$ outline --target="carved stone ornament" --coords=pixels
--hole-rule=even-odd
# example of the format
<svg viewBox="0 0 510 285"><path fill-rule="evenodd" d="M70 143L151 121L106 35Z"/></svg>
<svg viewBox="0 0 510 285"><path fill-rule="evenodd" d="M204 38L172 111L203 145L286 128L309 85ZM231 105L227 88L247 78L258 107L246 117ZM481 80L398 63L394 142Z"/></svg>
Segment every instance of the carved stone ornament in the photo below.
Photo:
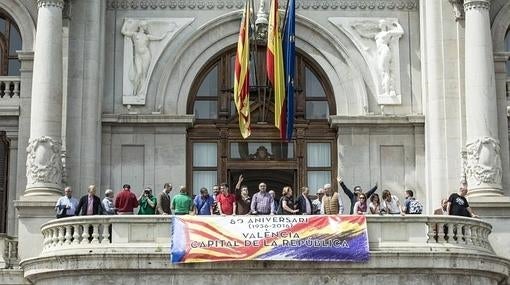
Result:
<svg viewBox="0 0 510 285"><path fill-rule="evenodd" d="M26 150L27 152L27 159L26 163L27 171L27 185L33 185L37 183L43 183L60 184L62 180L62 170L61 149L62 147L61 142L49 137L45 136L29 140L29 144Z"/></svg>
<svg viewBox="0 0 510 285"><path fill-rule="evenodd" d="M457 21L465 20L464 19L464 9L463 4L464 0L449 0L449 1L452 6L456 22Z"/></svg>
<svg viewBox="0 0 510 285"><path fill-rule="evenodd" d="M401 105L399 49L399 41L404 33L403 27L398 22L397 18L365 18L343 17L333 17L328 20L340 29L355 43L366 62L376 86L377 98L378 105Z"/></svg>
<svg viewBox="0 0 510 285"><path fill-rule="evenodd" d="M63 9L64 5L64 0L37 0L37 4L39 8L46 7L54 7L58 8Z"/></svg>
<svg viewBox="0 0 510 285"><path fill-rule="evenodd" d="M267 148L263 146L259 146L254 154L250 154L250 159L253 160L271 160L273 159L273 155L272 154L268 152Z"/></svg>
<svg viewBox="0 0 510 285"><path fill-rule="evenodd" d="M465 170L468 181L471 184L479 185L483 183L500 185L502 177L502 170L500 154L500 144L498 140L490 137L483 137L475 140L476 141L471 142L466 145L466 168Z"/></svg>
<svg viewBox="0 0 510 285"><path fill-rule="evenodd" d="M107 4L108 9L122 10L135 9L139 9L143 10L148 9L170 9L175 10L190 9L195 9L199 10L206 9L242 9L244 4L244 0L109 0ZM296 9L311 10L358 10L362 11L369 10L416 10L418 7L418 0L330 0L326 1L308 0L296 0ZM287 1L279 1L279 6L284 9Z"/></svg>
<svg viewBox="0 0 510 285"><path fill-rule="evenodd" d="M125 18L121 31L124 38L123 85L123 105L144 105L145 103L148 85L149 80L156 63L166 47L177 32L182 28L190 24L195 18L146 19L134 18Z"/></svg>

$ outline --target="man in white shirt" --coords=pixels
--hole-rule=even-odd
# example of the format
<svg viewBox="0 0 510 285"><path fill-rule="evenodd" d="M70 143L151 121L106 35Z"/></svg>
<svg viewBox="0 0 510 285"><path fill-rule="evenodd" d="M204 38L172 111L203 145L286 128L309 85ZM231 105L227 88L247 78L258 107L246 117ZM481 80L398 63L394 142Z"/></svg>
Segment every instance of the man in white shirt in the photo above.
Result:
<svg viewBox="0 0 510 285"><path fill-rule="evenodd" d="M57 201L57 202L55 206L55 210L57 213L57 218L61 218L66 217L75 216L77 207L78 205L78 201L76 198L72 197L72 190L69 186L64 188L64 196L60 197Z"/></svg>

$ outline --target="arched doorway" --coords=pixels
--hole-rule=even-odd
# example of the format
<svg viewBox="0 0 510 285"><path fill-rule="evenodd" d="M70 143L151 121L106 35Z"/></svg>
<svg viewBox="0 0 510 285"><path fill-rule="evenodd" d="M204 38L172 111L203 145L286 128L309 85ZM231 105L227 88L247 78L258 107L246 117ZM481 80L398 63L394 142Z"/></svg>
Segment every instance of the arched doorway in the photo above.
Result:
<svg viewBox="0 0 510 285"><path fill-rule="evenodd" d="M258 61L252 60L250 67L250 98L252 135L245 141L240 135L235 107L233 101L233 68L236 49L232 46L217 54L204 66L194 82L187 108L187 114L195 114L196 120L195 125L188 130L188 160L187 183L196 195L201 187L209 187L225 181L234 187L240 174L245 177L244 182L252 193L257 191L259 183L263 181L279 195L284 185L289 185L296 189L306 185L315 193L319 186L331 182L336 172L336 131L329 127L328 117L336 112L331 86L323 72L307 55L299 51L296 56L295 101L295 115L294 136L290 142L281 142L278 131L274 126L274 99L272 90L268 85L265 73L265 48L260 46L256 52Z"/></svg>

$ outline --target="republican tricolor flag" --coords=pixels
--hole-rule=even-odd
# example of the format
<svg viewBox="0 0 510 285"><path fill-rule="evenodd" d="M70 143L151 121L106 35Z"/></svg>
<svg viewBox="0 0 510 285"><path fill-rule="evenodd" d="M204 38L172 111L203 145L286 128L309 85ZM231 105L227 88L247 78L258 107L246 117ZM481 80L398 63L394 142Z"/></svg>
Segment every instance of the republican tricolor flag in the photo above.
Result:
<svg viewBox="0 0 510 285"><path fill-rule="evenodd" d="M294 120L294 86L295 64L295 0L288 0L288 3L286 19L284 27L283 42L284 72L285 70L285 91L286 95L284 108L286 108L286 126L285 135L281 138L287 141L292 140Z"/></svg>
<svg viewBox="0 0 510 285"><path fill-rule="evenodd" d="M284 68L283 61L282 43L281 38L279 13L278 10L278 0L271 0L268 28L267 50L266 54L267 76L273 87L275 99L275 125L280 131L280 137L284 139L286 130L286 108L284 108L285 96Z"/></svg>
<svg viewBox="0 0 510 285"><path fill-rule="evenodd" d="M249 47L250 15L251 11L249 6L250 0L246 0L245 6L241 23L237 48L235 63L234 94L234 100L239 116L239 126L242 137L245 138L249 137L251 133L250 124L250 112L249 89L249 71L250 51Z"/></svg>

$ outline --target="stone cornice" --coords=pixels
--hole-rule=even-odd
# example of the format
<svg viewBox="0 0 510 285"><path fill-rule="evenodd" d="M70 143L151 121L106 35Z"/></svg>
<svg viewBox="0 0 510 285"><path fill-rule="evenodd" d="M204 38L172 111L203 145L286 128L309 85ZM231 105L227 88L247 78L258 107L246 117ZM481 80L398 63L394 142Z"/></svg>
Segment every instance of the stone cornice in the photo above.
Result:
<svg viewBox="0 0 510 285"><path fill-rule="evenodd" d="M425 119L423 115L397 116L387 115L383 116L379 115L373 115L369 116L329 116L329 122L331 127L352 126L361 125L365 126L374 125L406 125L410 126L417 125L424 125Z"/></svg>
<svg viewBox="0 0 510 285"><path fill-rule="evenodd" d="M194 121L194 115L177 115L155 114L103 114L102 119L103 124L168 124L177 125L192 126Z"/></svg>
<svg viewBox="0 0 510 285"><path fill-rule="evenodd" d="M107 9L120 10L155 10L159 9L182 10L188 9L193 10L200 10L225 9L230 10L241 9L245 2L241 0L128 0L108 0ZM418 0L354 0L356 1L344 0L318 1L314 0L296 0L296 9L307 10L389 10L416 10L418 7ZM280 7L285 10L286 1L280 1Z"/></svg>
<svg viewBox="0 0 510 285"><path fill-rule="evenodd" d="M489 10L490 8L490 0L465 0L464 3L464 10L467 11L473 9L484 9Z"/></svg>
<svg viewBox="0 0 510 285"><path fill-rule="evenodd" d="M54 7L58 8L63 9L64 5L64 0L37 0L38 8L47 7Z"/></svg>

